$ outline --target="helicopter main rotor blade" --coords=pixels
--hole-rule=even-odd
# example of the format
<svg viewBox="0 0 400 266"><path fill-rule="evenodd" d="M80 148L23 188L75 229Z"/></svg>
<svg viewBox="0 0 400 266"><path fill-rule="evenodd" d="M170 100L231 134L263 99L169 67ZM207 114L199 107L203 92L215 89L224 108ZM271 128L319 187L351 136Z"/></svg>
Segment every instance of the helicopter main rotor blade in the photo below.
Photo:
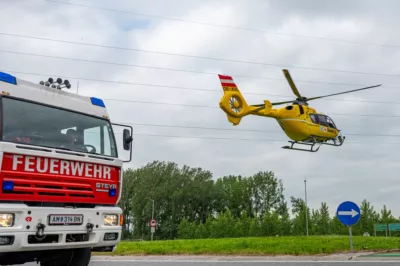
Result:
<svg viewBox="0 0 400 266"><path fill-rule="evenodd" d="M279 105L289 103L293 103L293 101L284 101L282 102L278 102L270 103L274 106L275 105ZM254 104L256 105L251 105L249 106L258 107L263 107L266 105L264 104Z"/></svg>
<svg viewBox="0 0 400 266"><path fill-rule="evenodd" d="M293 81L289 72L287 69L283 69L284 74L294 94L300 99L302 99L302 97L299 92L296 86Z"/></svg>
<svg viewBox="0 0 400 266"><path fill-rule="evenodd" d="M274 106L275 105L279 105L289 103L293 103L293 99L292 101L286 101L280 102L276 102L270 103Z"/></svg>
<svg viewBox="0 0 400 266"><path fill-rule="evenodd" d="M323 98L337 95L344 94L357 91L364 90L372 88L381 86L381 83L380 85L376 85L362 88L348 91L344 91L344 92L337 93L321 96L314 97L306 99L306 101L307 101Z"/></svg>

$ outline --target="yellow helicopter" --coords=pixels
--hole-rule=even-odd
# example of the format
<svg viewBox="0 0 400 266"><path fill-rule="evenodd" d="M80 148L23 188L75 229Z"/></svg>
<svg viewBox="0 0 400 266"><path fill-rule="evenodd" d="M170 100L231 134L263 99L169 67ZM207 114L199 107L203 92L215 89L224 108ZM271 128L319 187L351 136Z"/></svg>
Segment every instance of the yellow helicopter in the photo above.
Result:
<svg viewBox="0 0 400 266"><path fill-rule="evenodd" d="M268 100L264 100L264 104L248 105L231 76L218 74L224 93L220 101L220 107L226 114L229 122L236 126L240 123L242 117L249 115L254 115L275 118L283 130L290 139L291 146L283 146L282 148L287 149L313 152L317 152L322 145L341 146L344 142L345 138L330 117L324 114L318 112L313 108L308 106L308 101L372 88L382 86L377 85L343 92L309 98L304 97L300 94L293 81L288 70L283 68L283 72L293 92L297 98L292 101L276 102L272 103ZM293 148L294 144L311 146L310 149ZM278 105L287 104L291 104L277 109L271 107ZM313 149L316 144L317 148Z"/></svg>

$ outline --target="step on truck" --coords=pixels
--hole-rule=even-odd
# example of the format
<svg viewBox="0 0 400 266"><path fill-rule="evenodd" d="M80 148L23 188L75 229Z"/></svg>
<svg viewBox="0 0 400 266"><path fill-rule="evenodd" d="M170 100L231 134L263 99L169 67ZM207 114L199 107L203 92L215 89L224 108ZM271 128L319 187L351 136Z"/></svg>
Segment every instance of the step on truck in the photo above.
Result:
<svg viewBox="0 0 400 266"><path fill-rule="evenodd" d="M88 266L92 251L114 251L121 238L123 220L122 211L117 205L121 196L123 169L123 163L132 160L132 126L112 124L103 100L95 97L88 97L67 91L71 86L68 80L50 78L46 81L34 83L0 71L0 265L12 265L36 262L43 266ZM119 127L121 131L114 131L114 127Z"/></svg>

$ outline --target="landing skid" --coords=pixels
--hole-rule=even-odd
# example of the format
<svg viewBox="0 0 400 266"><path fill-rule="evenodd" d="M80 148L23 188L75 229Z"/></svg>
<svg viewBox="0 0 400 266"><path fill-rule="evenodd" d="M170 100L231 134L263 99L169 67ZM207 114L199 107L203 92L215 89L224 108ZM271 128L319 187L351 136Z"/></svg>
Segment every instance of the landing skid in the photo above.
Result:
<svg viewBox="0 0 400 266"><path fill-rule="evenodd" d="M285 149L296 150L300 151L317 152L319 149L322 143L318 142L309 143L305 142L289 141L288 142L292 144L289 146L284 146L281 148ZM294 148L294 144L307 145L312 147L310 149L306 149ZM319 145L318 146L315 150L313 149L315 145Z"/></svg>
<svg viewBox="0 0 400 266"><path fill-rule="evenodd" d="M338 147L343 145L345 138L346 137L342 137L338 139L329 139L334 143L329 143L325 142L317 141L314 139L311 140L307 142L303 141L287 141L292 144L289 146L284 146L281 148L286 149L302 151L313 152L317 152L322 145L326 145ZM292 147L296 144L310 146L311 146L310 149L304 149L296 148ZM318 147L315 149L313 149L315 145L316 146Z"/></svg>

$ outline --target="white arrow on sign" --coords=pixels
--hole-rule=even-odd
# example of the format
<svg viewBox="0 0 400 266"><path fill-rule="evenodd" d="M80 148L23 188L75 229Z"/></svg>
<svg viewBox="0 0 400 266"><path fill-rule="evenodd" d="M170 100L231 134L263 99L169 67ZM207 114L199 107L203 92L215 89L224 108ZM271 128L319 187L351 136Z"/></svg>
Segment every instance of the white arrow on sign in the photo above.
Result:
<svg viewBox="0 0 400 266"><path fill-rule="evenodd" d="M351 215L352 217L352 218L359 214L358 212L353 209L350 210L352 211L340 211L339 210L338 215L347 215L345 216Z"/></svg>

